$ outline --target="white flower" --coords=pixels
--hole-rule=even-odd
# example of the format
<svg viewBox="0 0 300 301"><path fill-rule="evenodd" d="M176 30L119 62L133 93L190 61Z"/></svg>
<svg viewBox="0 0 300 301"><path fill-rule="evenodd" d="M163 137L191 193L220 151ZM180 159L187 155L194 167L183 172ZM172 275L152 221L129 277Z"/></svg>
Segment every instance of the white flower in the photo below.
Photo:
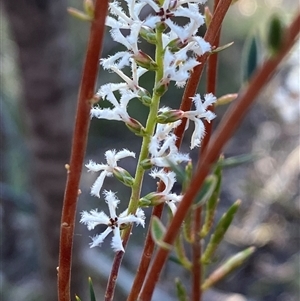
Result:
<svg viewBox="0 0 300 301"><path fill-rule="evenodd" d="M105 177L108 177L113 175L114 168L118 167L117 166L117 161L126 157L131 157L135 158L135 153L130 151L126 149L121 150L123 151L116 152L116 150L109 150L105 152L105 156L106 158L107 164L98 164L90 160L88 164L85 165L89 170L95 172L102 171L99 176L94 183L91 188L91 195L96 196L100 198L100 191L102 187Z"/></svg>
<svg viewBox="0 0 300 301"><path fill-rule="evenodd" d="M213 119L214 119L216 115L214 113L207 109L211 104L215 103L216 99L216 98L212 93L204 95L204 102L202 102L202 101L199 94L196 94L192 99L195 105L196 109L197 110L191 111L187 111L183 113L183 117L188 118L186 119L191 120L195 122L195 127L191 140L191 144L190 148L192 149L197 146L199 146L203 137L205 133L205 128L203 122L200 118L205 118L207 122L209 122Z"/></svg>
<svg viewBox="0 0 300 301"><path fill-rule="evenodd" d="M184 48L175 53L173 53L167 48L164 55L164 70L162 82L167 83L171 81L175 81L178 87L183 87L190 76L190 72L192 71L195 66L199 65L199 63L194 57L188 58L187 54L188 48Z"/></svg>
<svg viewBox="0 0 300 301"><path fill-rule="evenodd" d="M102 64L104 69L109 69L120 76L124 81L123 83L113 83L106 85L101 86L97 93L95 94L105 99L109 92L113 92L119 90L130 90L137 95L135 96L138 97L138 92L142 89L139 85L139 79L143 74L147 72L147 69L137 66L136 62L132 59L130 59L131 66L131 70L132 78L128 77L126 74L116 67L116 65L111 65L111 63L106 61L110 59L103 59L102 58L101 63Z"/></svg>
<svg viewBox="0 0 300 301"><path fill-rule="evenodd" d="M144 227L144 222L145 216L143 210L139 208L135 214L127 214L127 210L117 216L116 211L117 206L120 201L115 197L115 193L111 191L104 191L105 199L108 205L110 216L106 215L103 211L99 212L96 209L89 212L85 211L82 212L81 215L80 223L87 225L88 230L92 230L98 225L102 224L107 225L107 229L99 235L92 237L92 243L90 243L90 247L100 246L106 237L110 232L113 232L113 236L111 246L115 252L120 251L125 252L123 247L122 242L120 231L120 225L125 224L133 223L140 224Z"/></svg>
<svg viewBox="0 0 300 301"><path fill-rule="evenodd" d="M153 137L154 140L155 138L158 142L163 140L167 138L172 132L175 128L181 124L181 120L178 120L178 121L170 123L164 124L157 124L155 133ZM163 113L166 112L167 112L171 109L167 107L163 107L159 109L159 112Z"/></svg>
<svg viewBox="0 0 300 301"><path fill-rule="evenodd" d="M124 11L119 1L114 1L110 3L109 2L109 6L110 14L113 16L108 16L106 19L106 26L108 26L112 28L115 28L130 29L132 24L135 22L145 23L144 21L140 20L139 16L141 11L147 3L146 1L126 0L127 6L128 14Z"/></svg>
<svg viewBox="0 0 300 301"><path fill-rule="evenodd" d="M130 117L127 111L127 107L130 100L134 98L139 98L141 94L145 94L146 90L140 87L138 82L140 77L148 70L144 69L146 68L138 67L134 60L130 59L131 63L131 67L132 79L126 75L114 65L110 66L108 62L107 66L103 59L102 63L105 68L110 69L119 75L125 82L119 83L111 83L103 85L100 87L96 94L99 98L106 99L115 107L111 108L103 108L103 109L98 106L96 106L91 109L91 117L95 117L99 119L118 120L116 121L130 122ZM119 101L117 99L114 94L115 91L119 91L121 97Z"/></svg>
<svg viewBox="0 0 300 301"><path fill-rule="evenodd" d="M165 187L165 189L158 195L162 195L164 200L170 208L172 212L173 216L175 213L177 208L176 205L177 202L181 201L181 200L183 196L182 195L178 195L174 193L170 193L176 181L176 176L174 172L166 172L162 169L158 171L156 170L152 170L150 174L150 176L154 178L158 178L164 183Z"/></svg>
<svg viewBox="0 0 300 301"><path fill-rule="evenodd" d="M96 106L92 108L90 113L91 117L95 117L99 119L118 120L116 121L130 122L130 117L127 111L127 107L130 100L137 97L135 93L130 90L121 88L120 90L121 97L119 101L116 98L112 90L114 89L116 84L108 84L101 87L103 95L106 94L106 98L112 105L113 103L114 108L106 108L102 109Z"/></svg>
<svg viewBox="0 0 300 301"><path fill-rule="evenodd" d="M179 125L181 121L180 120L173 123L167 124L158 124L156 129L156 133L154 135L151 139L149 146L149 150L151 157L150 162L154 165L161 167L170 167L171 164L176 165L182 162L186 162L190 160L188 154L179 153L178 149L175 144L176 140L176 136L171 132L175 127Z"/></svg>

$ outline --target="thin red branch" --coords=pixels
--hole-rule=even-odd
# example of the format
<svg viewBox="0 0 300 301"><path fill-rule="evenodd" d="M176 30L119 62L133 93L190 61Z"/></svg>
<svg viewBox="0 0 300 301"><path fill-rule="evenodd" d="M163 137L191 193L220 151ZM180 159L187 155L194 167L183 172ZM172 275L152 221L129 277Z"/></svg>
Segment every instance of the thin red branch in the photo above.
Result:
<svg viewBox="0 0 300 301"><path fill-rule="evenodd" d="M201 222L202 206L201 206L194 211L193 218L193 233L194 239L192 245L192 290L191 294L192 296L192 300L197 301L201 300L202 293L201 289L201 285L202 272L200 260L201 256L201 241L199 233L200 231L201 226Z"/></svg>
<svg viewBox="0 0 300 301"><path fill-rule="evenodd" d="M174 216L165 234L164 241L169 244L173 244L178 234L181 225L187 212L191 205L198 191L209 172L211 166L218 158L222 149L237 128L252 103L265 85L270 79L279 64L288 53L296 41L300 30L300 14L299 12L289 27L285 31L282 37L285 37L280 50L275 57L268 59L256 72L249 84L241 94L238 100L233 104L229 108L211 139L207 148L199 162L196 173ZM143 288L138 301L150 301L157 281L161 272L161 268L165 263L169 253L168 249L159 248L149 271Z"/></svg>
<svg viewBox="0 0 300 301"><path fill-rule="evenodd" d="M132 287L131 291L127 299L127 301L134 301L136 300L144 282L145 277L149 267L153 253L155 245L155 244L152 238L151 233L150 227L149 227L145 241L144 248L140 262L135 277ZM159 218L161 217L163 211L164 205L165 204L161 204L159 205L154 207L152 211L151 217L155 216ZM164 184L160 180L159 185L157 191L159 192L163 191Z"/></svg>
<svg viewBox="0 0 300 301"><path fill-rule="evenodd" d="M202 299L202 292L201 287L202 277L202 266L200 261L202 249L200 235L199 235L202 224L202 206L197 208L194 213L194 230L193 228L195 238L192 245L192 300L199 301ZM207 93L216 93L217 71L218 57L217 53L209 56L207 62L207 87L206 89ZM211 136L212 132L212 126L213 122L204 121L204 124L206 133L201 143L200 154L199 159L204 152L207 146ZM221 27L216 36L214 42L211 47L218 47L219 45L221 31ZM214 0L214 12L218 6L219 0ZM214 112L214 106L212 105L208 109Z"/></svg>
<svg viewBox="0 0 300 301"><path fill-rule="evenodd" d="M80 177L86 148L88 132L90 120L90 110L91 106L90 101L94 94L95 85L98 73L99 59L103 42L105 25L104 27L108 6L108 1L102 0L96 0L95 5L95 15L94 19L91 23L90 35L79 93L77 107L71 154L70 164L66 186L62 212L60 239L58 280L58 301L71 301L70 292L71 267L72 261L72 251L76 211Z"/></svg>
<svg viewBox="0 0 300 301"><path fill-rule="evenodd" d="M198 58L199 65L195 67L188 82L184 92L183 98L181 103L180 110L187 111L191 109L192 102L191 98L196 94L199 83L204 69L205 63L209 57L209 53L206 53ZM217 37L221 27L221 25L231 3L231 0L220 0L219 6L218 4L212 18L210 25L205 34L204 39L212 45L214 45L215 40ZM186 119L183 119L181 124L175 129L175 134L178 138L180 144L183 138L183 134L185 130L186 124Z"/></svg>
<svg viewBox="0 0 300 301"><path fill-rule="evenodd" d="M135 301L144 282L151 260L155 245L155 244L151 236L150 229L149 227L145 243L144 248L141 259L130 294L129 295L127 301ZM195 94L203 71L205 61L208 57L208 55L199 57L199 61L201 64L196 67L187 85L183 99L181 104L180 109L186 111L190 109L191 105L191 101L189 97ZM211 25L206 34L204 38L207 42L213 43L214 39L217 35L222 22L227 10L222 7L218 10L218 15L214 16L211 22ZM176 128L175 134L178 138L176 141L176 146L180 148L184 132L185 124L185 120L180 127ZM163 204L154 207L151 216L156 216L160 218L162 214L163 208ZM159 184L158 191L163 191L162 183ZM228 8L230 4L229 2Z"/></svg>

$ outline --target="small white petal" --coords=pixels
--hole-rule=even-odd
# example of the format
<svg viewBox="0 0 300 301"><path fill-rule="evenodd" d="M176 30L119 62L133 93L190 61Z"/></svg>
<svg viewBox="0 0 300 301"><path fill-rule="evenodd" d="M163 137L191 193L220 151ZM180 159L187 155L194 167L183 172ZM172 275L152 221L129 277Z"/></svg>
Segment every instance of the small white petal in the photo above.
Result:
<svg viewBox="0 0 300 301"><path fill-rule="evenodd" d="M106 166L107 165L102 164L98 164L91 160L90 160L88 164L84 165L90 170L88 171L97 172L101 170L104 170Z"/></svg>
<svg viewBox="0 0 300 301"><path fill-rule="evenodd" d="M117 217L116 212L117 205L118 205L120 201L115 197L115 193L111 191L104 191L105 199L107 203L109 208L110 216L113 220L114 219Z"/></svg>
<svg viewBox="0 0 300 301"><path fill-rule="evenodd" d="M115 252L120 251L126 252L125 251L123 247L122 242L122 241L120 233L119 227L117 227L113 230L114 234L114 235L112 239L111 246Z"/></svg>
<svg viewBox="0 0 300 301"><path fill-rule="evenodd" d="M128 149L124 149L120 151L116 154L116 157L115 155L116 161L117 161L123 158L127 157L131 157L135 158L135 153L128 150Z"/></svg>
<svg viewBox="0 0 300 301"><path fill-rule="evenodd" d="M169 207L171 210L173 217L175 215L177 208L174 202L169 202L171 201L167 202L166 202Z"/></svg>
<svg viewBox="0 0 300 301"><path fill-rule="evenodd" d="M103 184L105 177L110 176L112 176L112 173L104 170L104 171L101 172L99 176L94 183L91 188L91 195L96 196L99 198L100 198L100 191L103 185Z"/></svg>
<svg viewBox="0 0 300 301"><path fill-rule="evenodd" d="M105 231L98 235L96 235L93 237L92 238L92 243L90 243L90 248L98 246L100 246L108 234L113 231L109 226Z"/></svg>
<svg viewBox="0 0 300 301"><path fill-rule="evenodd" d="M91 210L89 214L87 211L83 211L81 214L80 224L81 223L87 225L89 231L95 228L95 226L96 226L100 224L108 224L109 220L109 218L103 211L99 212L96 210Z"/></svg>

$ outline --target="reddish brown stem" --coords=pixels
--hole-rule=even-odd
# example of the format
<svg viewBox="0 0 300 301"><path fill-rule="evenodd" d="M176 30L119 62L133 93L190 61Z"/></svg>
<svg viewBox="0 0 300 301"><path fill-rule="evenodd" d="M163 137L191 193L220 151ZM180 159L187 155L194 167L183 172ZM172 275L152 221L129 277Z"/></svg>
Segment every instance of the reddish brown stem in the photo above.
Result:
<svg viewBox="0 0 300 301"><path fill-rule="evenodd" d="M210 55L207 62L207 84L206 89L207 93L211 93L215 94L216 93L217 71L218 59L218 55L216 52L214 55ZM203 153L204 149L205 149L210 139L212 131L212 122L208 123L207 121L204 121L206 132L206 133L201 144L200 152ZM219 45L220 38L221 32L221 27L215 38L214 42L212 46L217 48ZM215 0L214 7L214 12L219 2L219 0ZM214 106L210 106L209 109L214 112Z"/></svg>
<svg viewBox="0 0 300 301"><path fill-rule="evenodd" d="M144 248L139 266L138 267L132 287L131 291L127 299L127 301L134 301L136 300L141 289L149 267L154 249L155 245L151 235L150 227L149 227L145 241ZM155 216L159 218L161 217L163 211L164 205L165 204L161 204L159 205L154 207L152 211L151 217ZM159 192L163 191L164 187L163 183L161 182L160 181L157 191Z"/></svg>
<svg viewBox="0 0 300 301"><path fill-rule="evenodd" d="M131 291L128 297L127 301L134 301L136 300L142 286L148 270L154 249L155 245L153 241L151 235L149 228L148 231L141 260L139 265ZM190 109L191 105L191 101L189 97L194 95L200 80L201 75L203 71L205 61L208 57L208 54L199 58L200 65L196 67L187 85L183 99L181 104L180 109L186 111ZM208 30L204 38L207 42L213 43L214 39L218 32L222 22L227 10L222 7L218 12L219 15L214 16L211 22L211 25ZM175 134L178 138L176 141L176 146L179 148L181 144L185 127L185 123L180 127L176 128ZM152 212L152 216L161 217L163 205L155 206ZM163 189L160 182L158 190Z"/></svg>
<svg viewBox="0 0 300 301"><path fill-rule="evenodd" d="M193 256L192 260L193 264L192 275L193 275L192 288L192 300L200 301L202 297L201 283L202 279L202 266L200 261L201 255L201 240L199 234L200 229L202 224L201 217L202 219L202 207L200 207L195 210L194 217L194 234L195 238L192 246ZM213 55L209 56L207 63L207 93L211 93L216 94L217 66L218 58L217 53ZM212 122L205 121L204 123L206 131L206 134L201 144L200 153L200 158L207 146L211 136L212 130ZM221 30L219 30L217 34L214 42L213 47L218 47L219 43ZM220 0L215 0L214 5L214 12L218 4ZM210 106L211 107L207 108L214 112L214 106Z"/></svg>
<svg viewBox="0 0 300 301"><path fill-rule="evenodd" d="M196 173L174 216L165 234L164 241L169 244L173 244L178 234L181 225L187 212L191 205L198 191L209 172L211 166L218 158L222 149L242 120L248 109L264 86L267 83L279 64L294 44L299 34L300 28L300 12L283 34L285 38L276 56L268 60L258 69L246 88L240 95L239 99L235 103L231 105L215 132L198 164ZM161 268L165 263L169 253L168 249L159 248L148 274L140 296L138 301L150 301L161 271Z"/></svg>
<svg viewBox="0 0 300 301"><path fill-rule="evenodd" d="M198 60L200 64L194 68L193 72L186 86L181 104L180 109L184 111L187 111L191 109L192 102L191 97L195 95L204 69L205 63L209 56L206 52L204 55L200 56ZM212 18L210 25L204 37L204 39L212 45L214 45L214 42L219 32L224 18L232 1L228 0L220 0L220 2L217 6ZM186 125L186 119L183 119L181 124L175 129L175 133L180 141L183 139L183 135Z"/></svg>
<svg viewBox="0 0 300 301"><path fill-rule="evenodd" d="M192 300L197 301L201 300L202 291L201 290L201 285L202 272L200 260L201 256L201 241L199 233L201 226L201 221L202 207L198 207L194 212L193 218L194 222L193 229L193 234L194 238L192 246L192 296Z"/></svg>
<svg viewBox="0 0 300 301"><path fill-rule="evenodd" d="M200 261L201 255L201 240L199 235L202 222L202 207L200 207L195 210L194 215L194 236L195 238L192 247L192 274L193 278L192 285L192 300L199 301L202 299L202 292L201 288L202 276L202 266ZM207 62L207 93L211 93L216 94L217 67L218 57L217 53L209 56ZM212 132L212 122L204 121L206 133L201 144L199 159L200 158L207 146L211 136ZM212 47L219 47L221 28L216 35L214 43ZM215 11L220 0L214 0L214 11ZM212 105L208 109L214 112L214 106Z"/></svg>
<svg viewBox="0 0 300 301"><path fill-rule="evenodd" d="M58 282L58 301L70 301L70 286L71 272L72 252L76 209L80 179L87 141L88 132L90 120L90 110L91 106L90 101L94 94L94 90L97 77L99 63L99 59L104 36L104 25L106 17L108 5L108 1L102 0L96 0L95 5L95 15L94 19L91 23L90 35L79 93L71 153L70 166L68 170L68 175L65 192L62 213L60 239L59 259Z"/></svg>

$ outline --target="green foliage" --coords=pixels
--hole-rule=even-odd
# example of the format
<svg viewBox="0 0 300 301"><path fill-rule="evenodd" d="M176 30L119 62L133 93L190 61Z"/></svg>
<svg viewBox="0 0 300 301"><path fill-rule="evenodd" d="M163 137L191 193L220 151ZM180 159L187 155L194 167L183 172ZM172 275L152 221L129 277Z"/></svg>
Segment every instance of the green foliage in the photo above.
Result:
<svg viewBox="0 0 300 301"><path fill-rule="evenodd" d="M244 82L248 82L256 69L257 69L259 62L259 47L258 36L255 34L251 34L247 39L244 46L242 57L242 81Z"/></svg>
<svg viewBox="0 0 300 301"><path fill-rule="evenodd" d="M201 287L203 291L207 289L215 284L221 280L234 270L239 267L254 253L255 249L254 247L250 247L238 253L231 257L223 264L213 272L212 273L204 282Z"/></svg>
<svg viewBox="0 0 300 301"><path fill-rule="evenodd" d="M184 286L179 278L177 278L175 279L176 289L178 301L187 301L189 300L186 290Z"/></svg>
<svg viewBox="0 0 300 301"><path fill-rule="evenodd" d="M232 222L235 215L240 205L241 201L237 200L228 210L226 213L225 212L216 226L216 228L214 232L211 236L210 240L206 248L204 253L201 258L201 262L204 264L208 264L212 261L212 257L214 253L223 239L226 232L228 228Z"/></svg>
<svg viewBox="0 0 300 301"><path fill-rule="evenodd" d="M207 203L206 202L205 217L205 221L200 233L200 237L203 238L208 234L213 224L215 213L217 206L221 188L222 176L222 166L221 166L223 159L220 159L216 168L215 167L214 175L216 179L216 182L213 193L211 194Z"/></svg>
<svg viewBox="0 0 300 301"><path fill-rule="evenodd" d="M209 175L205 180L194 202L194 206L193 207L194 209L206 203L211 197L214 192L217 185L218 180L216 176L214 175Z"/></svg>
<svg viewBox="0 0 300 301"><path fill-rule="evenodd" d="M238 166L244 164L252 162L258 159L260 155L256 154L243 154L241 155L235 156L221 160L220 159L217 163L218 166L222 167L222 169L226 168L230 168Z"/></svg>
<svg viewBox="0 0 300 301"><path fill-rule="evenodd" d="M164 226L159 218L155 216L152 217L151 226L151 231L152 237L155 243L161 247L166 249L170 249L173 247L163 241L164 233L165 235L166 230L165 226Z"/></svg>
<svg viewBox="0 0 300 301"><path fill-rule="evenodd" d="M281 47L283 39L283 24L281 19L278 14L274 14L271 18L269 25L267 37L267 45L269 52L272 56L276 55Z"/></svg>
<svg viewBox="0 0 300 301"><path fill-rule="evenodd" d="M91 277L90 276L88 280L89 284L90 300L91 301L96 301L96 299L95 295L92 281Z"/></svg>

